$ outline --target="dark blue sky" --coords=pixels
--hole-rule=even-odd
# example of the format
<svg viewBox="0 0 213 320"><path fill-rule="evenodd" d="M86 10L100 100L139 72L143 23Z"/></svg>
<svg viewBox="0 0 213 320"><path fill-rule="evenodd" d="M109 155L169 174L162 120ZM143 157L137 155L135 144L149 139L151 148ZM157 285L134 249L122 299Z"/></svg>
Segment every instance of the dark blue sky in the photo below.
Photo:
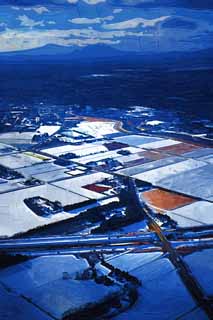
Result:
<svg viewBox="0 0 213 320"><path fill-rule="evenodd" d="M100 44L105 44L121 50L150 52L171 51L188 51L205 49L211 47L213 42L213 0L195 0L42 0L1 0L0 11L0 52L19 51L37 48L49 45L70 46L74 51L76 48Z"/></svg>

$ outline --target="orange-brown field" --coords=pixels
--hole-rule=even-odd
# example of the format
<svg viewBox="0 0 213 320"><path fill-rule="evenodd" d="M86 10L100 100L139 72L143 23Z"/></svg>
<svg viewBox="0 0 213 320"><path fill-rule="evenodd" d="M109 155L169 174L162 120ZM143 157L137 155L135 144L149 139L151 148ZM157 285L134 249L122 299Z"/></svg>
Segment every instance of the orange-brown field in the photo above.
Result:
<svg viewBox="0 0 213 320"><path fill-rule="evenodd" d="M159 189L153 189L143 193L143 195L150 205L151 205L161 210L172 210L192 203L196 201L195 199L175 193Z"/></svg>

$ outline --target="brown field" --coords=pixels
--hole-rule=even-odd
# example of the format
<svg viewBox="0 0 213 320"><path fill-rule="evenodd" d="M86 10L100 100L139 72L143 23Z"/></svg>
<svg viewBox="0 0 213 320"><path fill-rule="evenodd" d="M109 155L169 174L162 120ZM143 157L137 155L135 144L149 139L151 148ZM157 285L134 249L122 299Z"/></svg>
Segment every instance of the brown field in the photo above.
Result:
<svg viewBox="0 0 213 320"><path fill-rule="evenodd" d="M184 205L190 204L196 201L196 200L190 197L177 194L177 193L167 191L159 189L153 189L143 193L144 198L146 199L149 204L161 210L173 210L179 207L186 206Z"/></svg>
<svg viewBox="0 0 213 320"><path fill-rule="evenodd" d="M171 153L171 154L180 155L200 148L201 147L196 145L185 143L180 143L180 144L168 146L167 147L163 147L156 149L157 151Z"/></svg>

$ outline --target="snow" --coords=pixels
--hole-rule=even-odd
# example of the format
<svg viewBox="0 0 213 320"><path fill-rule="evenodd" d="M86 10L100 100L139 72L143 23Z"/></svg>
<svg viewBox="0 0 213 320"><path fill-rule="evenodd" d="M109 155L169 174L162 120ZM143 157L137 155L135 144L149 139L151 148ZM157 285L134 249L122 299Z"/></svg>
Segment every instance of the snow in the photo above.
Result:
<svg viewBox="0 0 213 320"><path fill-rule="evenodd" d="M97 138L102 138L107 135L110 134L117 133L118 131L114 128L115 126L115 122L113 121L81 121L77 126L77 131L85 134L90 135Z"/></svg>
<svg viewBox="0 0 213 320"><path fill-rule="evenodd" d="M24 153L16 153L12 154L3 156L0 157L0 164L9 168L14 169L30 166L37 163L41 163L42 161L42 160L36 157L28 155Z"/></svg>
<svg viewBox="0 0 213 320"><path fill-rule="evenodd" d="M100 172L96 172L98 173L87 174L89 175L84 175L79 177L75 177L70 179L66 179L66 180L53 183L54 185L62 188L79 194L90 199L101 199L105 197L106 197L106 195L91 191L82 187L84 186L98 182L102 182L105 178L110 179L112 178L112 176L108 174Z"/></svg>
<svg viewBox="0 0 213 320"><path fill-rule="evenodd" d="M56 125L42 125L44 126L40 126L37 130L37 133L44 134L44 133L48 133L49 136L55 134L60 128L60 126Z"/></svg>
<svg viewBox="0 0 213 320"><path fill-rule="evenodd" d="M140 147L143 147L145 149L156 149L164 147L172 146L173 145L180 144L181 142L169 139L164 140L158 141L147 143L141 144Z"/></svg>
<svg viewBox="0 0 213 320"><path fill-rule="evenodd" d="M116 153L120 150L116 150L112 151L104 152L97 154L93 155L85 156L79 159L73 159L73 162L77 162L82 164L86 164L90 162L97 161L99 161L110 158L116 158L120 157L120 154ZM126 147L128 148L124 148L121 150L125 150L131 152L138 152L138 148ZM119 160L118 158L117 160Z"/></svg>
<svg viewBox="0 0 213 320"><path fill-rule="evenodd" d="M2 194L0 194L0 236L11 236L18 233L25 232L29 230L34 228L70 218L71 218L70 214L65 212L58 213L47 217L42 217L38 216L25 205L24 199L33 197L37 196L41 196L51 201L60 201L63 206L72 204L81 203L88 200L88 199L82 196L52 185L40 185L42 186L33 187Z"/></svg>
<svg viewBox="0 0 213 320"><path fill-rule="evenodd" d="M189 312L196 306L191 296L185 287L176 271L171 263L168 259L163 257L148 261L142 265L136 263L136 268L130 273L137 277L142 283L141 287L139 287L139 295L138 299L132 308L114 318L117 320L136 320L140 319L147 320L162 319L160 320L176 319Z"/></svg>
<svg viewBox="0 0 213 320"><path fill-rule="evenodd" d="M78 259L73 256L55 256L53 257L43 257L31 260L8 268L4 270L0 271L0 282L14 292L31 301L35 308L37 307L53 317L57 319L61 319L73 312L92 304L98 303L102 301L111 294L119 291L121 288L115 285L108 287L101 284L97 284L91 280L75 280L76 274L83 271L88 268L88 264L86 260L82 259ZM43 320L42 316L39 320ZM66 273L66 279L64 276Z"/></svg>
<svg viewBox="0 0 213 320"><path fill-rule="evenodd" d="M30 131L26 132L21 132L21 133L17 131L12 131L14 132L9 132L0 134L0 142L7 144L17 145L20 144L30 143L31 144L32 137L35 135L35 131L33 132Z"/></svg>
<svg viewBox="0 0 213 320"><path fill-rule="evenodd" d="M123 143L126 143L133 146L139 146L147 143L151 143L156 141L160 141L163 139L159 138L147 136L137 135L127 135L125 136L114 138L115 141Z"/></svg>
<svg viewBox="0 0 213 320"><path fill-rule="evenodd" d="M102 141L103 142L89 143L84 143L80 145L70 145L68 144L52 148L49 148L42 150L44 152L51 155L58 156L63 154L81 151L83 152L84 149L94 148L99 146L102 147L104 142ZM103 150L108 151L108 149L104 147L105 149Z"/></svg>
<svg viewBox="0 0 213 320"><path fill-rule="evenodd" d="M134 271L141 267L146 265L146 264L156 260L157 259L159 259L162 255L163 254L158 252L154 252L152 253L130 253L126 254L126 253L115 256L109 259L107 259L107 262L116 268L120 269L124 271L129 272L133 275Z"/></svg>
<svg viewBox="0 0 213 320"><path fill-rule="evenodd" d="M212 154L204 156L198 159L204 161L210 164L213 164L213 152Z"/></svg>
<svg viewBox="0 0 213 320"><path fill-rule="evenodd" d="M81 157L89 155L96 155L94 154L105 152L109 150L104 146L102 145L97 146L93 145L95 146L87 148L86 147L78 150L74 150L71 152L77 156L77 157Z"/></svg>
<svg viewBox="0 0 213 320"><path fill-rule="evenodd" d="M187 315L182 316L180 320L207 320L209 319L207 315L205 313L201 308L197 308L197 309L192 311L192 312L185 314Z"/></svg>
<svg viewBox="0 0 213 320"><path fill-rule="evenodd" d="M62 278L63 272L67 272L70 277L75 277L77 272L81 272L88 268L88 262L84 259L78 259L74 256L70 255L66 255L64 256L45 256L30 260L23 263L0 270L0 282L6 286L14 290L20 294L23 294L33 290L36 287L41 286L57 279Z"/></svg>
<svg viewBox="0 0 213 320"><path fill-rule="evenodd" d="M175 191L187 194L187 195L196 197L204 199L211 199L213 196L213 177L212 179L213 165L202 165L199 167L195 168L192 170L185 171L173 176L172 177L168 176L168 178L161 179L158 183L159 186ZM200 164L203 163L205 164L205 162L199 162Z"/></svg>
<svg viewBox="0 0 213 320"><path fill-rule="evenodd" d="M56 171L61 169L61 166L56 165L52 162L50 161L46 161L41 163L37 163L34 165L18 169L19 170L16 170L22 174L27 177L34 176L39 175L37 174L49 173L53 171Z"/></svg>
<svg viewBox="0 0 213 320"><path fill-rule="evenodd" d="M12 153L16 152L16 149L10 145L0 143L0 155L3 155Z"/></svg>
<svg viewBox="0 0 213 320"><path fill-rule="evenodd" d="M207 296L212 296L213 294L213 250L211 249L206 249L204 250L195 252L191 254L184 257L185 262L187 263L193 275L199 283L202 288Z"/></svg>
<svg viewBox="0 0 213 320"><path fill-rule="evenodd" d="M54 170L47 172L46 172L39 174L35 174L32 176L42 181L47 182L52 182L65 179L70 177L69 173L67 172L67 168L62 169ZM82 174L82 171L81 172Z"/></svg>
<svg viewBox="0 0 213 320"><path fill-rule="evenodd" d="M180 157L167 157L169 158L158 159L160 160L152 161L147 163L124 169L117 171L121 174L129 176L135 176L140 174L145 173L154 169L165 167L171 164L177 163L182 161L182 158Z"/></svg>
<svg viewBox="0 0 213 320"><path fill-rule="evenodd" d="M17 295L15 294L17 293L6 291L0 284L0 319L5 320L10 320L14 319L17 320L26 320L30 319L35 320L52 320L52 317L49 316L45 313L37 308L32 304L25 299Z"/></svg>
<svg viewBox="0 0 213 320"><path fill-rule="evenodd" d="M148 121L147 120L146 125L156 126L164 123L164 121L154 120L150 120L152 121Z"/></svg>
<svg viewBox="0 0 213 320"><path fill-rule="evenodd" d="M194 158L198 158L210 155L213 153L213 149L211 148L199 148L201 149L197 149L195 150L184 154L184 157Z"/></svg>
<svg viewBox="0 0 213 320"><path fill-rule="evenodd" d="M197 226L197 223L202 224L213 224L213 203L212 203L205 201L198 201L183 207L173 210L171 213L177 216L183 217L192 220L190 225L193 225L193 221ZM175 218L179 219L178 217Z"/></svg>
<svg viewBox="0 0 213 320"><path fill-rule="evenodd" d="M145 181L147 181L153 184L158 184L166 178L169 178L172 182L173 180L173 176L177 175L179 173L183 172L204 166L206 165L203 162L191 159L187 160L172 164L152 170L138 174L134 175L134 178ZM167 185L164 187L169 188ZM185 180L182 182L185 183Z"/></svg>
<svg viewBox="0 0 213 320"><path fill-rule="evenodd" d="M115 285L107 287L101 284L97 284L93 281L89 280L80 281L74 280L63 280L59 279L52 282L46 284L40 287L36 287L32 292L30 290L26 296L31 299L32 302L40 307L57 319L61 319L68 315L83 309L92 305L93 304L97 304L105 300L110 295L119 291L119 287Z"/></svg>

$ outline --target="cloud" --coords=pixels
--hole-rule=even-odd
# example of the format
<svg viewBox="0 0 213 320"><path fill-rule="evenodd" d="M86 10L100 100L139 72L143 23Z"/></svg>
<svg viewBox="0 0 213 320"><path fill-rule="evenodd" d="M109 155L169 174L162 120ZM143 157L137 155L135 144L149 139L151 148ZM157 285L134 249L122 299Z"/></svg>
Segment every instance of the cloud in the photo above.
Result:
<svg viewBox="0 0 213 320"><path fill-rule="evenodd" d="M68 29L64 30L54 29L47 30L39 29L40 30L33 29L26 31L15 29L7 29L3 32L0 33L0 52L18 51L25 50L42 47L46 45L74 46L82 47L90 45L98 44L117 45L120 43L122 38L131 37L144 37L153 36L152 34L148 34L143 32L133 32L121 30L122 31L99 31L92 29L85 28L87 29Z"/></svg>
<svg viewBox="0 0 213 320"><path fill-rule="evenodd" d="M75 18L67 20L71 23L76 24L98 24L102 23L106 21L110 21L114 19L114 17L112 16L106 16L108 17L105 17L101 18L103 17L91 18Z"/></svg>
<svg viewBox="0 0 213 320"><path fill-rule="evenodd" d="M20 15L22 16L18 16L17 19L18 20L20 21L20 25L24 27L27 27L32 28L36 26L44 27L45 26L44 21L36 21L32 19L25 15Z"/></svg>
<svg viewBox="0 0 213 320"><path fill-rule="evenodd" d="M106 2L106 0L81 0L84 2L89 5L95 5L97 4ZM67 0L68 3L72 4L76 4L81 1L78 0Z"/></svg>
<svg viewBox="0 0 213 320"><path fill-rule="evenodd" d="M46 12L50 12L49 11L46 7L42 6L43 7L36 7L32 8L32 10L39 14L42 14Z"/></svg>
<svg viewBox="0 0 213 320"><path fill-rule="evenodd" d="M157 24L164 21L170 17L168 16L164 16L154 19L135 18L128 20L111 24L107 24L103 26L105 29L116 30L120 30L136 28L140 26L144 27L153 27Z"/></svg>
<svg viewBox="0 0 213 320"><path fill-rule="evenodd" d="M55 25L57 23L55 21L51 20L52 21L48 21L46 22L50 25Z"/></svg>
<svg viewBox="0 0 213 320"><path fill-rule="evenodd" d="M43 6L27 7L22 7L12 6L11 9L14 10L18 11L20 10L29 11L33 11L37 13L38 14L42 14L46 12L49 12L48 8L47 8Z"/></svg>
<svg viewBox="0 0 213 320"><path fill-rule="evenodd" d="M113 10L113 14L117 14L122 12L124 10L120 8L118 8Z"/></svg>

